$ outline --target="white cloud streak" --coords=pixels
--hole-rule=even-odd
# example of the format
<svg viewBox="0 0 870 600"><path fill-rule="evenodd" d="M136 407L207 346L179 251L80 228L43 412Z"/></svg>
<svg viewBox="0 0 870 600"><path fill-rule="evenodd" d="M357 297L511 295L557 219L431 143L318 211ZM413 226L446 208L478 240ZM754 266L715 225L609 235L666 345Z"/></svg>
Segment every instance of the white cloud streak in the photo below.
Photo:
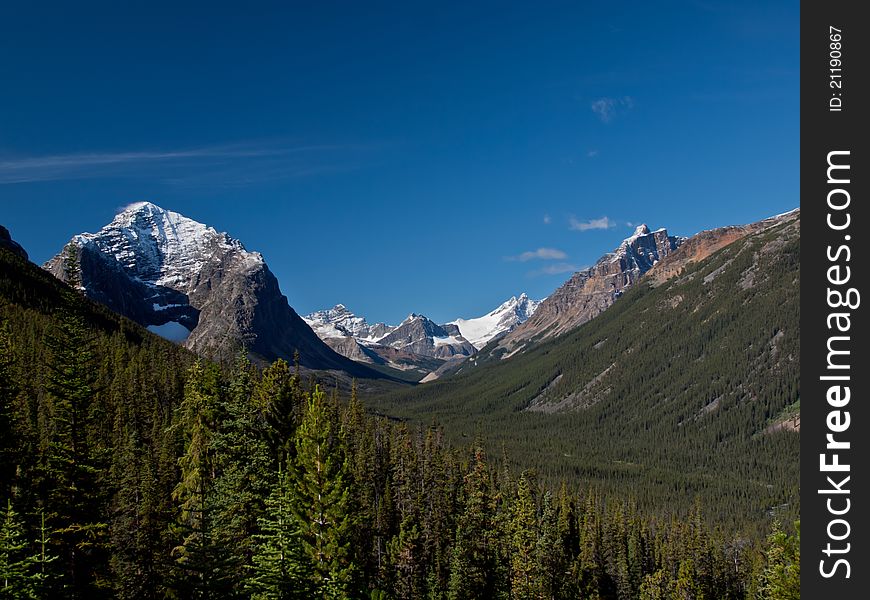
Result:
<svg viewBox="0 0 870 600"><path fill-rule="evenodd" d="M612 221L609 217L605 216L600 218L586 221L580 221L574 217L571 217L569 221L569 227L571 230L582 231L616 228L616 223Z"/></svg>
<svg viewBox="0 0 870 600"><path fill-rule="evenodd" d="M539 248L535 250L524 252L519 255L515 256L506 257L506 260L512 261L527 262L531 260L562 260L567 258L567 254L563 251L553 248Z"/></svg>
<svg viewBox="0 0 870 600"><path fill-rule="evenodd" d="M324 164L312 164L312 156L317 155L316 163L322 163L324 154L348 148L343 146L258 144L249 143L208 146L190 149L163 151L131 151L64 154L26 157L0 158L0 185L22 183L108 177L147 177L170 183L182 173L188 178L196 179L201 175L203 180L215 173L225 175L235 169L246 172L251 181L259 180L263 173L283 172L290 177L324 169Z"/></svg>

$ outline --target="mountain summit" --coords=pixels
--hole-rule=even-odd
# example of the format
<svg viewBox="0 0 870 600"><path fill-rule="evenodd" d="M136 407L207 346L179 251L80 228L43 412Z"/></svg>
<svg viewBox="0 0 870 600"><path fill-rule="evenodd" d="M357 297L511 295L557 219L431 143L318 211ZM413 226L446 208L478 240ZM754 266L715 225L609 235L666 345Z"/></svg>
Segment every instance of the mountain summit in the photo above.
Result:
<svg viewBox="0 0 870 600"><path fill-rule="evenodd" d="M593 318L605 310L630 287L655 265L676 250L684 241L683 237L669 236L664 228L653 231L644 223L637 227L632 235L621 242L613 252L604 255L593 266L576 273L550 296L543 300L529 319L504 336L499 342L499 347L508 350L507 356L519 349L533 339L540 339L562 334Z"/></svg>
<svg viewBox="0 0 870 600"><path fill-rule="evenodd" d="M468 319L458 319L450 323L458 327L462 335L478 349L482 348L491 341L511 331L529 319L540 305L540 301L533 301L523 292L519 297L513 296L491 312L480 317Z"/></svg>
<svg viewBox="0 0 870 600"><path fill-rule="evenodd" d="M292 361L296 350L300 355L300 363L308 368L343 370L362 377L373 375L367 369L337 354L319 339L289 305L261 254L247 250L241 242L204 224L149 202L139 202L128 206L97 233L84 233L73 237L66 249L45 264L44 268L63 280L70 278L65 265L70 248L74 253L80 271L82 288L86 295L165 337L181 342L190 349L209 356L227 358L242 344L252 353L270 361L281 357Z"/></svg>

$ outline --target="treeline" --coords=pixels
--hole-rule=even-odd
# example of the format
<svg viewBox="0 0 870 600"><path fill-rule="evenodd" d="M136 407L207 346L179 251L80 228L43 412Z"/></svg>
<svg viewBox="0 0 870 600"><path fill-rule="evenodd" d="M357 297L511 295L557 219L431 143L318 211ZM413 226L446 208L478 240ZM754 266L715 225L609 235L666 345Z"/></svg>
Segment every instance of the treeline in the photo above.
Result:
<svg viewBox="0 0 870 600"><path fill-rule="evenodd" d="M732 536L706 526L700 505L687 516L649 517L631 501L564 484L550 489L529 472L512 473L505 457L487 458L481 439L465 450L450 446L438 426L420 427L367 415L358 398L329 395L282 360L260 371L242 355L230 369L199 361L183 350L97 310L71 290L60 291L37 272L12 276L4 269L0 283L0 429L0 598L645 598L798 598L799 556L796 537L775 528L766 542Z"/></svg>

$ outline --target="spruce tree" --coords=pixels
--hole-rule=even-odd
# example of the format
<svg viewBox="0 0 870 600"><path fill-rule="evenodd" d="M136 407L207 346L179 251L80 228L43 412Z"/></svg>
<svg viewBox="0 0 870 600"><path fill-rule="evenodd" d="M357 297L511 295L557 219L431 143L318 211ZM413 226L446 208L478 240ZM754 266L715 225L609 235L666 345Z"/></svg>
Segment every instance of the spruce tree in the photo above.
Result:
<svg viewBox="0 0 870 600"><path fill-rule="evenodd" d="M800 598L800 521L795 523L796 536L789 536L782 528L777 520L767 540L767 547L765 553L766 565L762 574L758 600L791 600Z"/></svg>
<svg viewBox="0 0 870 600"><path fill-rule="evenodd" d="M393 583L394 598L405 600L423 597L424 593L426 573L422 555L421 535L417 524L409 514L401 524L399 533L388 543L389 559L394 568Z"/></svg>
<svg viewBox="0 0 870 600"><path fill-rule="evenodd" d="M291 483L286 470L281 469L278 474L277 481L266 503L265 515L259 519L259 533L253 536L254 550L250 572L246 585L254 600L278 600L301 599L309 597L311 590L306 579L308 565L306 557L303 552L297 521L292 510L294 496L291 490Z"/></svg>
<svg viewBox="0 0 870 600"><path fill-rule="evenodd" d="M87 329L73 291L66 294L66 306L57 316L57 325L48 338L50 356L46 378L51 407L52 421L48 452L42 467L51 486L47 503L57 539L62 549L61 555L66 574L67 594L73 598L90 598L107 594L108 576L106 572L107 524L100 508L104 505L107 488L104 484L106 450L100 447L92 427L95 421L95 408L92 404L96 393L94 336Z"/></svg>
<svg viewBox="0 0 870 600"><path fill-rule="evenodd" d="M490 477L483 449L478 442L474 450L473 464L464 481L464 506L458 519L451 559L448 598L452 600L470 600L478 598L498 598L504 594L510 582L505 577L500 550L499 532L496 527L496 507L491 487Z"/></svg>
<svg viewBox="0 0 870 600"><path fill-rule="evenodd" d="M27 540L24 523L13 508L11 500L7 500L6 508L0 516L0 599L28 599L37 600L45 597L47 592L47 583L50 576L45 567L54 560L53 556L46 554L46 539L40 538L40 551L34 555L31 545ZM45 527L40 532L45 536Z"/></svg>
<svg viewBox="0 0 870 600"><path fill-rule="evenodd" d="M212 532L214 543L225 551L226 561L223 567L223 575L230 587L237 592L241 589L246 565L250 564L252 535L256 532L258 519L263 515L264 502L270 491L274 479L266 436L267 430L262 411L258 409L252 397L255 371L242 350L237 357L226 394L220 395L218 411L221 417L213 434L210 446L213 457L215 474L212 491L214 526Z"/></svg>
<svg viewBox="0 0 870 600"><path fill-rule="evenodd" d="M512 597L518 599L530 599L538 597L541 593L538 550L537 545L537 508L528 473L524 472L517 483L517 490L513 505L510 525L511 547L511 585Z"/></svg>
<svg viewBox="0 0 870 600"><path fill-rule="evenodd" d="M350 540L352 521L350 510L350 481L344 448L328 409L324 393L317 387L310 395L305 413L296 431L295 442L296 451L291 489L293 493L292 509L300 531L303 547L309 563L310 582L317 597L336 599L350 597L356 576L356 566L352 561Z"/></svg>
<svg viewBox="0 0 870 600"><path fill-rule="evenodd" d="M216 467L212 445L218 405L218 381L215 373L207 371L198 360L190 369L176 425L185 437L185 452L178 461L181 477L173 493L179 514L175 529L180 542L173 550L177 570L173 586L179 594L186 597L207 599L226 597L232 588L226 568L230 549L221 546L215 539L215 497L214 484Z"/></svg>
<svg viewBox="0 0 870 600"><path fill-rule="evenodd" d="M161 526L159 521L155 466L153 457L143 443L140 435L129 425L123 429L121 447L116 450L115 466L117 490L111 506L112 518L111 529L112 553L110 561L116 582L115 586L117 597L121 599L157 598L163 587L164 583L158 573Z"/></svg>

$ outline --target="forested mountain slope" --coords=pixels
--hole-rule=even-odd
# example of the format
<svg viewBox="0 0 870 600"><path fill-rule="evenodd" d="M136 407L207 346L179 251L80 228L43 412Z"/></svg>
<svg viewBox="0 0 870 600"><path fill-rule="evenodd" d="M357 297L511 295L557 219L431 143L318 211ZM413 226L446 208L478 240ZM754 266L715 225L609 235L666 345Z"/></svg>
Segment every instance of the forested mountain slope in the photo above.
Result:
<svg viewBox="0 0 870 600"><path fill-rule="evenodd" d="M598 598L605 600L659 599L683 596L730 599L773 598L779 589L793 589L799 577L797 541L775 528L766 542L706 527L701 504L686 514L656 518L639 510L630 497L609 497L570 485L547 488L530 472L515 474L488 458L480 443L452 450L441 431L366 416L358 400L343 401L304 384L283 360L259 371L241 353L232 370L195 360L191 353L100 307L12 252L0 250L0 595L16 598L505 598L509 597Z"/></svg>
<svg viewBox="0 0 870 600"><path fill-rule="evenodd" d="M428 422L434 414L457 439L481 433L494 447L503 447L510 460L551 477L587 481L603 488L636 495L645 507L684 506L697 495L715 509L715 517L724 521L763 521L774 507L794 511L798 500L798 435L790 432L763 434L772 421L799 402L799 279L800 219L798 211L771 228L742 237L698 263L688 262L678 275L662 283L650 278L634 286L605 312L570 333L536 345L511 358L468 359L461 374L394 395L370 398L369 405L387 414Z"/></svg>

